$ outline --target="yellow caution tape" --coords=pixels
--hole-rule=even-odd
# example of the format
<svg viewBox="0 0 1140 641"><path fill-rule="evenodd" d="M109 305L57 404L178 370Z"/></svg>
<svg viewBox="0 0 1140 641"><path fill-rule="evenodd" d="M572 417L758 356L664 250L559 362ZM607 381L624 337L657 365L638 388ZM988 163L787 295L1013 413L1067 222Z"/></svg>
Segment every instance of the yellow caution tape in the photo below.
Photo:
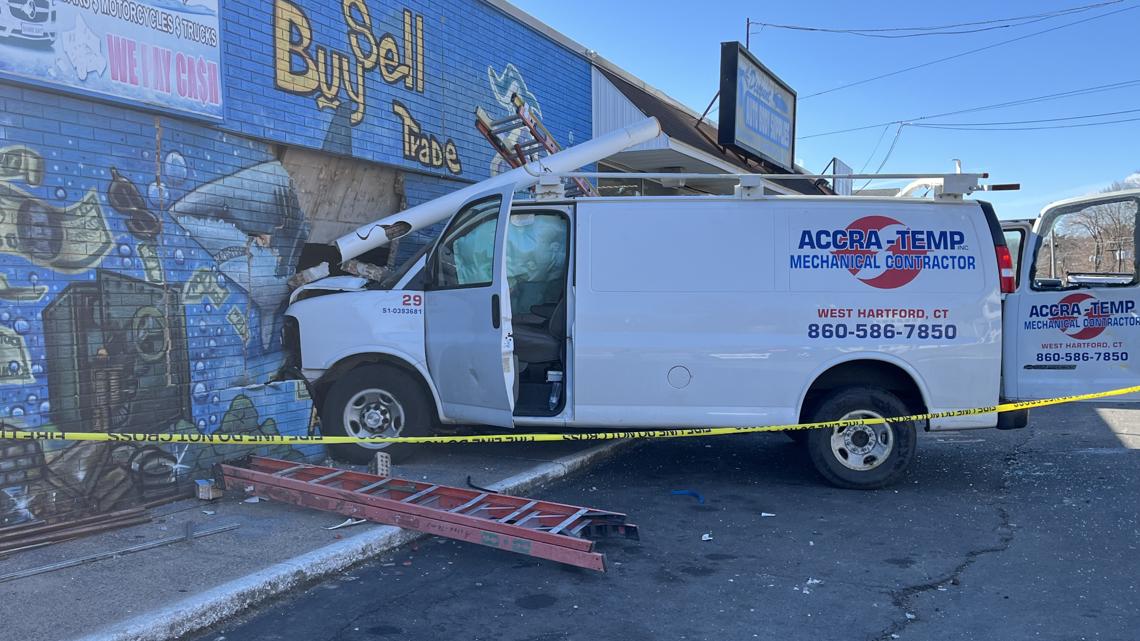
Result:
<svg viewBox="0 0 1140 641"><path fill-rule="evenodd" d="M358 438L345 436L304 436L237 434L79 432L14 429L0 426L0 439L27 440L195 444L274 445L342 444L357 443L497 443L520 442L591 441L626 439L677 438L842 427L916 421L1006 412L1140 393L1140 385L1107 391L1039 400L998 404L994 406L885 418L850 419L810 423L743 427L697 428L591 432L503 434L455 436Z"/></svg>

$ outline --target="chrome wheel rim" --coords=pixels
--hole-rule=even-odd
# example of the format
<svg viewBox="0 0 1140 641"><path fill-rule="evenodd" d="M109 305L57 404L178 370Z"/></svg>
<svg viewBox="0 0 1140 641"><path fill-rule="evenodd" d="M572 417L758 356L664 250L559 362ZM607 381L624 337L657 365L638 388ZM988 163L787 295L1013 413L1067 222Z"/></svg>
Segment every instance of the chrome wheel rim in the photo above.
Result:
<svg viewBox="0 0 1140 641"><path fill-rule="evenodd" d="M893 433L889 424L884 422L870 425L863 424L834 428L830 440L831 449L836 460L843 466L855 471L868 471L879 467L890 455L893 450L894 442ZM857 410L844 415L838 420L885 419L880 414L867 410Z"/></svg>
<svg viewBox="0 0 1140 641"><path fill-rule="evenodd" d="M357 438L386 437L398 437L405 427L405 416L404 409L394 395L380 388L369 388L358 392L350 398L344 409L343 420L346 435ZM370 449L382 449L391 444L385 443L360 443L357 445Z"/></svg>

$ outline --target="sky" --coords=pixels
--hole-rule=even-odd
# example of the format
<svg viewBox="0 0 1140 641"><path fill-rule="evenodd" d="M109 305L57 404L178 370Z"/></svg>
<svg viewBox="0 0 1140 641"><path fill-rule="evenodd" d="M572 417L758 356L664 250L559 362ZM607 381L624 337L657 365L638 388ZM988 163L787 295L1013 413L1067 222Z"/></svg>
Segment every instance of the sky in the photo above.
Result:
<svg viewBox="0 0 1140 641"><path fill-rule="evenodd" d="M834 156L865 172L950 172L959 158L965 171L987 171L993 183L1020 183L1021 191L986 193L1002 218L1032 218L1051 201L1092 193L1133 175L1140 188L1140 120L1095 126L1013 131L985 131L920 128L917 124L1017 123L1000 128L1069 125L1140 117L1140 82L1122 88L915 122L898 132L898 125L812 138L812 134L918 117L1140 79L1140 0L1126 0L1018 26L995 28L981 32L892 39L753 26L749 50L799 94L795 158L805 169L820 173ZM719 0L698 3L676 0L512 0L519 8L700 113L718 91L720 42L745 40L746 20L831 29L876 29L942 25L1028 16L1089 5L1099 0L1022 0L999 2L961 0L934 11L934 3L881 1L857 2L826 1L770 2ZM1022 36L1027 38L894 76L815 96L816 92ZM1131 111L1113 116L1037 123L1026 121ZM1037 35L1031 34L1089 18L1094 19Z"/></svg>

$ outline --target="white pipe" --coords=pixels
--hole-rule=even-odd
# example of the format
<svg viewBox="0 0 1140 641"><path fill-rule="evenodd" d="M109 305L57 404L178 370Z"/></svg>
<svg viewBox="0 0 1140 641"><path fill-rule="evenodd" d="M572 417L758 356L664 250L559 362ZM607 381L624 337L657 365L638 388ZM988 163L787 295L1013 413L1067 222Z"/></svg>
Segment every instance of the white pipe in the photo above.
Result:
<svg viewBox="0 0 1140 641"><path fill-rule="evenodd" d="M942 178L922 178L924 179L915 180L904 187L894 196L898 198L906 198L921 189L929 189L933 190L942 188L943 184Z"/></svg>
<svg viewBox="0 0 1140 641"><path fill-rule="evenodd" d="M652 117L622 129L614 131L511 170L361 227L335 240L342 262L384 245L392 240L450 217L466 202L477 195L513 184L516 191L536 184L541 176L547 174L561 174L598 161L629 148L656 138L661 132L659 121Z"/></svg>
<svg viewBox="0 0 1140 641"><path fill-rule="evenodd" d="M942 179L947 175L978 179L988 178L988 174L983 173L973 174L904 174L900 173L886 174L805 174L783 173L778 174L690 173L664 172L583 172L573 171L559 174L564 177L575 178L609 178L632 179L637 178L702 180L738 180L745 177L770 180L833 179L837 178L895 180L918 178Z"/></svg>

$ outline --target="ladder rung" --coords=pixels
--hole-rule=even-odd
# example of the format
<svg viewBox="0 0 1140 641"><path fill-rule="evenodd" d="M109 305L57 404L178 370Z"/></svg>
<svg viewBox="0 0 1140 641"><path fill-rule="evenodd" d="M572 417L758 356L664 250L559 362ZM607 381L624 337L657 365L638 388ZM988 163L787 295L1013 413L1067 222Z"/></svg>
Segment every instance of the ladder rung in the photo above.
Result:
<svg viewBox="0 0 1140 641"><path fill-rule="evenodd" d="M511 130L523 124L523 119L518 116L510 117L498 120L493 120L490 124L493 131L507 124L512 124Z"/></svg>
<svg viewBox="0 0 1140 641"><path fill-rule="evenodd" d="M393 479L389 477L373 483L358 489L354 492L363 493L368 493L372 490L376 488L384 485Z"/></svg>
<svg viewBox="0 0 1140 641"><path fill-rule="evenodd" d="M582 508L550 530L551 533L556 534L579 518L584 515L589 511L588 508Z"/></svg>
<svg viewBox="0 0 1140 641"><path fill-rule="evenodd" d="M506 523L513 519L532 507L537 504L537 500L532 500L497 521L501 523Z"/></svg>
<svg viewBox="0 0 1140 641"><path fill-rule="evenodd" d="M481 493L465 503L450 509L449 512L455 513L460 512L465 509L474 505L483 499L487 497L488 493Z"/></svg>
<svg viewBox="0 0 1140 641"><path fill-rule="evenodd" d="M311 466L304 465L297 465L273 473L273 476L280 477L286 477L291 473Z"/></svg>
<svg viewBox="0 0 1140 641"><path fill-rule="evenodd" d="M314 484L319 484L324 481L332 479L341 476L346 472L343 470L338 470L333 472L309 481L307 483Z"/></svg>
<svg viewBox="0 0 1140 641"><path fill-rule="evenodd" d="M527 522L533 519L538 518L542 518L543 514L540 510L536 510L519 520L514 524L517 526L522 526Z"/></svg>
<svg viewBox="0 0 1140 641"><path fill-rule="evenodd" d="M576 536L585 528L590 524L590 519L583 519L582 522L570 530L569 531L570 534Z"/></svg>
<svg viewBox="0 0 1140 641"><path fill-rule="evenodd" d="M417 499L426 495L437 489L438 489L439 485L432 485L427 488L409 496L400 501L404 503L409 503L413 502Z"/></svg>

